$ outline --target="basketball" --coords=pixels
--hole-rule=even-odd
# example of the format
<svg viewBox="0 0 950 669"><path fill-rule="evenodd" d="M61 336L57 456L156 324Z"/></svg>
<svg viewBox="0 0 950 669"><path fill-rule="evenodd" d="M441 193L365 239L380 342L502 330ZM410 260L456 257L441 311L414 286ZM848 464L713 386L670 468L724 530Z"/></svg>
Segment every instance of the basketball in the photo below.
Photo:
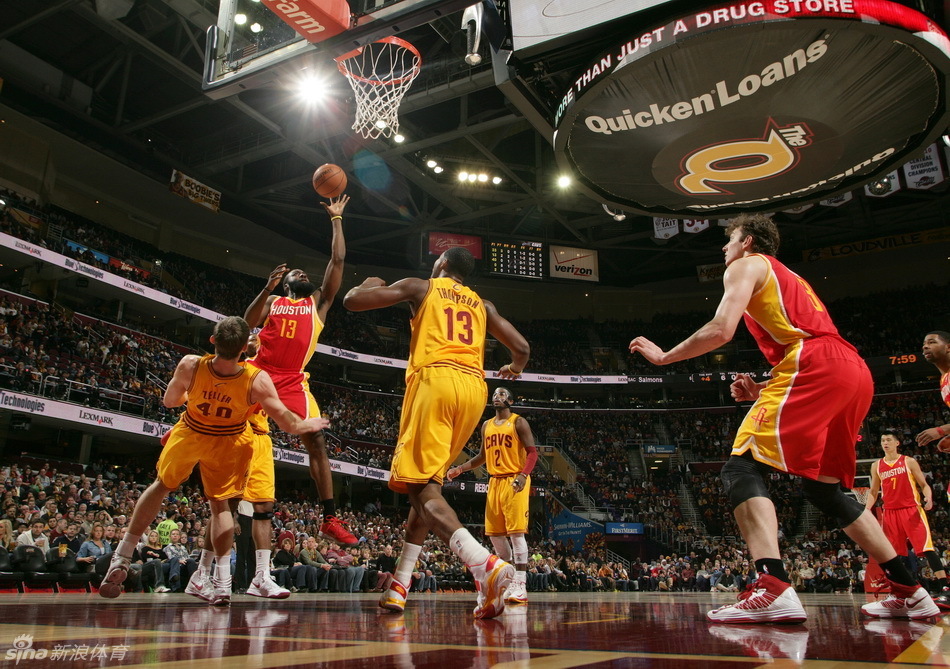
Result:
<svg viewBox="0 0 950 669"><path fill-rule="evenodd" d="M313 175L312 181L315 191L321 196L327 198L335 198L341 195L344 191L347 185L347 178L344 171L338 165L332 164L324 164L316 169Z"/></svg>

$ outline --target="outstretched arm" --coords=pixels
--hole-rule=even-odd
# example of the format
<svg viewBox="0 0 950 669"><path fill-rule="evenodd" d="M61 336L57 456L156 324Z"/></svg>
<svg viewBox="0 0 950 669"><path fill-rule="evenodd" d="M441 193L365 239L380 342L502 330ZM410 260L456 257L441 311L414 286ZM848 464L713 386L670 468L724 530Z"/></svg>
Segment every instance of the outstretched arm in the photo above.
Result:
<svg viewBox="0 0 950 669"><path fill-rule="evenodd" d="M330 217L332 229L331 254L323 279L318 307L318 314L324 322L327 313L334 300L342 281L346 249L342 223L342 216L346 205L349 201L350 197L344 194L339 197L331 199L329 203L322 203Z"/></svg>
<svg viewBox="0 0 950 669"><path fill-rule="evenodd" d="M344 298L344 307L351 311L362 311L383 308L403 302L409 302L415 311L424 299L429 287L429 282L425 280L416 278L408 278L400 280L389 286L380 277L369 277L362 284L351 289Z"/></svg>
<svg viewBox="0 0 950 669"><path fill-rule="evenodd" d="M650 362L657 365L664 365L700 356L716 349L731 340L759 281L765 277L766 269L764 262L756 257L746 257L735 260L727 269L724 276L724 293L714 318L682 342L667 352L645 337L638 337L632 340L629 346L630 353L639 352Z"/></svg>
<svg viewBox="0 0 950 669"><path fill-rule="evenodd" d="M166 388L163 399L163 406L170 408L177 407L187 402L188 398L187 390L192 383L200 356L194 355L187 355L182 358L178 364L171 380Z"/></svg>
<svg viewBox="0 0 950 669"><path fill-rule="evenodd" d="M485 300L484 304L486 312L488 332L504 345L512 355L512 362L502 367L499 371L499 375L503 378L515 378L523 372L530 355L530 345L520 332L507 320L498 313L493 303Z"/></svg>
<svg viewBox="0 0 950 669"><path fill-rule="evenodd" d="M265 287L248 307L245 312L244 317L245 320L251 328L258 327L263 323L270 310L270 306L276 297L271 294L288 270L287 265L282 263L271 272Z"/></svg>
<svg viewBox="0 0 950 669"><path fill-rule="evenodd" d="M329 425L329 421L324 418L313 418L304 420L288 409L279 398L272 380L266 372L260 371L254 380L251 390L251 400L260 403L267 415L275 421L282 431L294 434L303 434L321 431Z"/></svg>

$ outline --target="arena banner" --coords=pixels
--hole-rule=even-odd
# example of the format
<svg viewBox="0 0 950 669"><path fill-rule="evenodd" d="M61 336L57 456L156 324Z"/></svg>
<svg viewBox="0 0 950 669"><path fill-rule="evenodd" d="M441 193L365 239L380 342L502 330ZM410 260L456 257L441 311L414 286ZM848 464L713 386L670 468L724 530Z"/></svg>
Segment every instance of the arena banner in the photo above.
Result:
<svg viewBox="0 0 950 669"><path fill-rule="evenodd" d="M654 217L653 221L654 227L654 238L662 240L670 239L679 233L679 220L675 218L668 218Z"/></svg>
<svg viewBox="0 0 950 669"><path fill-rule="evenodd" d="M565 91L555 114L555 151L559 166L573 173L577 187L599 201L627 210L659 217L694 217L698 214L732 215L743 212L787 210L853 190L897 168L942 134L950 124L950 41L934 21L904 5L886 0L747 0L721 3L653 26L627 20L629 32L587 65Z"/></svg>
<svg viewBox="0 0 950 669"><path fill-rule="evenodd" d="M170 306L183 312L213 322L221 321L225 316L206 308L141 284L62 255L41 246L30 243L0 232L0 246L17 251L41 261L67 269L86 277L111 285L127 292L137 294L162 304Z"/></svg>
<svg viewBox="0 0 950 669"><path fill-rule="evenodd" d="M887 251L903 247L950 241L950 227L926 231L898 234L866 240L807 250L803 251L803 260L811 262L876 252Z"/></svg>
<svg viewBox="0 0 950 669"><path fill-rule="evenodd" d="M29 212L21 210L15 207L7 207L5 211L16 221L26 226L36 229L42 228L43 220L39 217Z"/></svg>
<svg viewBox="0 0 950 669"><path fill-rule="evenodd" d="M670 444L646 444L642 447L644 454L675 454L677 451L677 446Z"/></svg>
<svg viewBox="0 0 950 669"><path fill-rule="evenodd" d="M596 250L550 245L549 250L549 276L553 277L593 282L599 282L598 252Z"/></svg>
<svg viewBox="0 0 950 669"><path fill-rule="evenodd" d="M845 205L853 200L853 193L849 192L841 193L820 201L820 205L836 208Z"/></svg>
<svg viewBox="0 0 950 669"><path fill-rule="evenodd" d="M220 210L221 192L214 189L184 174L176 169L173 169L170 181L169 190L173 193L191 201L216 213Z"/></svg>
<svg viewBox="0 0 950 669"><path fill-rule="evenodd" d="M26 413L64 420L79 425L94 426L137 434L151 435L160 438L171 429L171 425L136 417L70 403L62 402L43 397L5 390L0 390L0 410L12 411L20 413Z"/></svg>
<svg viewBox="0 0 950 669"><path fill-rule="evenodd" d="M603 540L604 526L573 513L565 508L561 507L561 511L549 519L549 534L550 538L565 545L569 550L576 551L585 550L589 545Z"/></svg>
<svg viewBox="0 0 950 669"><path fill-rule="evenodd" d="M607 522L605 525L605 535L644 535L644 523L624 522Z"/></svg>
<svg viewBox="0 0 950 669"><path fill-rule="evenodd" d="M707 219L685 219L683 222L683 232L689 234L696 234L704 231L709 228L711 222Z"/></svg>
<svg viewBox="0 0 950 669"><path fill-rule="evenodd" d="M926 190L943 183L945 176L939 157L937 144L930 144L921 157L911 160L902 167L903 173L909 189Z"/></svg>
<svg viewBox="0 0 950 669"><path fill-rule="evenodd" d="M483 258L482 247L482 239L476 236L456 234L437 231L429 232L428 241L428 250L429 254L439 256L445 251L450 248L461 247L466 249L471 252L476 259L480 260Z"/></svg>

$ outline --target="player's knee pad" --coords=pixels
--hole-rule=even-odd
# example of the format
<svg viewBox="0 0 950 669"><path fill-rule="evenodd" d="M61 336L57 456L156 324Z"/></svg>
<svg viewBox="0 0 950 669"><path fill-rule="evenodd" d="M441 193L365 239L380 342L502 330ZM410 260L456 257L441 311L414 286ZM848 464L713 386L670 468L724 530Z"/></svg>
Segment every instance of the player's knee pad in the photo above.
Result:
<svg viewBox="0 0 950 669"><path fill-rule="evenodd" d="M263 512L254 511L252 515L252 520L265 520L269 521L273 519L274 515L274 510Z"/></svg>
<svg viewBox="0 0 950 669"><path fill-rule="evenodd" d="M863 505L847 495L842 491L839 483L826 483L807 479L803 479L802 487L805 498L820 510L836 519L842 529L849 526L861 516L865 509Z"/></svg>
<svg viewBox="0 0 950 669"><path fill-rule="evenodd" d="M524 534L510 536L513 552L513 557L515 564L527 564L528 556L528 548L525 536Z"/></svg>
<svg viewBox="0 0 950 669"><path fill-rule="evenodd" d="M502 560L509 561L511 560L511 548L506 536L492 536L490 539L496 555L498 555Z"/></svg>
<svg viewBox="0 0 950 669"><path fill-rule="evenodd" d="M932 570L936 573L937 572L945 569L939 557L935 551L931 550L923 553L923 554Z"/></svg>
<svg viewBox="0 0 950 669"><path fill-rule="evenodd" d="M758 465L753 459L740 456L731 456L721 470L720 475L724 490L733 510L749 499L756 497L762 497L769 498L768 490L763 479L762 473Z"/></svg>

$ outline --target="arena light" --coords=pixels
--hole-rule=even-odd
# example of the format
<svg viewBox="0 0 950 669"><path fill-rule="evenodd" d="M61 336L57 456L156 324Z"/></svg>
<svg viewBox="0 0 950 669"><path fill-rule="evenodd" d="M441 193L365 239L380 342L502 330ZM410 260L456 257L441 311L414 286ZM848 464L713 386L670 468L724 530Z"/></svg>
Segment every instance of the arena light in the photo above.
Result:
<svg viewBox="0 0 950 669"><path fill-rule="evenodd" d="M496 176L492 178L492 182L494 185L498 185L502 182L502 178L500 177Z"/></svg>
<svg viewBox="0 0 950 669"><path fill-rule="evenodd" d="M439 164L433 159L428 159L426 162L426 166L430 168L434 168Z"/></svg>
<svg viewBox="0 0 950 669"><path fill-rule="evenodd" d="M558 187L562 188L566 188L570 186L571 182L571 177L564 175L558 177L557 182Z"/></svg>
<svg viewBox="0 0 950 669"><path fill-rule="evenodd" d="M468 173L468 181L472 183L475 183L478 177L479 176L474 173L470 173L469 175Z"/></svg>
<svg viewBox="0 0 950 669"><path fill-rule="evenodd" d="M259 23L254 22L256 23L251 24L250 29L252 33L259 33L263 30L263 26Z"/></svg>
<svg viewBox="0 0 950 669"><path fill-rule="evenodd" d="M460 171L458 174L458 180L461 182L466 181L468 178L468 173L465 171Z"/></svg>
<svg viewBox="0 0 950 669"><path fill-rule="evenodd" d="M235 24L240 25L245 25L247 22L247 16L244 14L236 14L234 18Z"/></svg>
<svg viewBox="0 0 950 669"><path fill-rule="evenodd" d="M398 144L405 142L405 136L401 134L396 134L393 138L394 142Z"/></svg>
<svg viewBox="0 0 950 669"><path fill-rule="evenodd" d="M378 119L375 123L375 127L382 130L388 127L388 122L382 119Z"/></svg>
<svg viewBox="0 0 950 669"><path fill-rule="evenodd" d="M440 174L444 171L443 167L437 165L437 166L433 168L434 173L439 174Z"/></svg>
<svg viewBox="0 0 950 669"><path fill-rule="evenodd" d="M483 183L487 183L488 181L488 175L484 173L480 173L477 178L479 182Z"/></svg>

